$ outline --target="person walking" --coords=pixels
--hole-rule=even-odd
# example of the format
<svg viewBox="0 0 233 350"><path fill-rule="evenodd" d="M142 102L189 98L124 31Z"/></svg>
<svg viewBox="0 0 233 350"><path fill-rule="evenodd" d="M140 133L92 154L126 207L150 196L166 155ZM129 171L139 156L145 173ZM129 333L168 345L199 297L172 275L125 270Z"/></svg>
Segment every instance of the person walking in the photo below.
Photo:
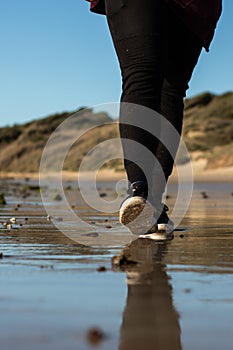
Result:
<svg viewBox="0 0 233 350"><path fill-rule="evenodd" d="M122 89L119 128L122 141L125 168L130 185L128 191L130 197L122 203L119 214L119 219L121 223L128 226L133 233L150 235L156 233L158 238L169 238L174 228L173 222L168 217L168 207L162 201L162 196L173 169L175 155L179 144L179 139L174 139L169 150L153 132L141 126L153 124L147 114L130 106L143 106L146 112L148 109L156 112L153 118L160 114L181 136L185 96L193 72L203 47L208 52L222 9L222 0L91 0L91 12L102 14L106 16L109 29L119 62L122 78ZM133 145L140 144L152 153L156 161L153 160ZM136 115L141 119L140 127L132 124ZM164 123L160 123L161 133L169 133ZM132 143L126 141L128 140L135 141Z"/></svg>

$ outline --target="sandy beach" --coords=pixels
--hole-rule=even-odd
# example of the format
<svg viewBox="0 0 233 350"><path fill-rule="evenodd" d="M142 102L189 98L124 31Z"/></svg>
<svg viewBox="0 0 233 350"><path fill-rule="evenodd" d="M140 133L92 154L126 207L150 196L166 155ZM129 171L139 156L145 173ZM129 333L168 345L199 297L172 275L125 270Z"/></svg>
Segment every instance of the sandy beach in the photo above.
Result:
<svg viewBox="0 0 233 350"><path fill-rule="evenodd" d="M233 167L220 167L216 169L205 169L206 163L206 159L199 159L201 160L192 161L191 166L190 163L179 166L179 170L184 176L184 178L188 179L190 172L190 166L193 173L194 182L233 182ZM98 172L97 180L106 181L116 181L122 179L126 179L125 172L116 172L110 169L105 169ZM0 171L0 178L13 178L20 179L25 178L36 179L40 178L38 173L27 173L27 172L23 174L19 172L8 172ZM77 172L65 171L63 173L63 178L67 180L77 180ZM175 167L169 181L173 182L177 182L177 172ZM91 173L86 173L85 176L89 177Z"/></svg>
<svg viewBox="0 0 233 350"><path fill-rule="evenodd" d="M182 350L203 350L232 349L233 281L233 237L232 204L233 200L232 169L211 171L211 175L196 168L194 188L189 208L174 234L174 239L168 242L156 242L145 239L132 239L127 229L119 224L117 212L109 213L92 208L84 202L75 181L69 173L64 181L65 193L73 210L83 221L91 226L91 231L68 220L62 202L54 189L52 202L47 202L54 210L55 214L53 218L49 217L42 203L38 185L38 177L30 174L1 174L1 192L4 192L7 204L0 206L0 249L1 253L0 268L1 287L0 292L0 342L2 350L51 350L75 349L138 350ZM103 200L110 203L116 196L116 182L122 174L106 174L100 176L97 186ZM175 173L168 187L167 204L171 209L175 204L177 189ZM94 245L101 235L106 238L102 246ZM92 244L84 245L85 239Z"/></svg>

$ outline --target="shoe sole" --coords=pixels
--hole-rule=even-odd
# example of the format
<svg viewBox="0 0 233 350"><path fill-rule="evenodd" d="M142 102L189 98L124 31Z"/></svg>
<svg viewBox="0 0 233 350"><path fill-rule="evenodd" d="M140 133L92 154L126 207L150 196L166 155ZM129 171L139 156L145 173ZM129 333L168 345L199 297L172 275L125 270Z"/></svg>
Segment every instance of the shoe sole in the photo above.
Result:
<svg viewBox="0 0 233 350"><path fill-rule="evenodd" d="M174 230L174 226L170 224L166 224L165 223L161 224L157 224L157 229L153 232L148 233L143 235L140 235L139 238L145 238L160 241L170 240L174 238L174 233L173 235Z"/></svg>
<svg viewBox="0 0 233 350"><path fill-rule="evenodd" d="M163 232L156 232L154 233L147 234L141 235L139 235L139 238L145 239L149 239L157 241L166 241L171 240L175 237L174 236L173 232L165 233L167 232L161 233Z"/></svg>
<svg viewBox="0 0 233 350"><path fill-rule="evenodd" d="M138 196L136 196L127 199L122 205L120 209L119 215L119 219L120 223L128 227L133 234L139 235L143 233L148 231L154 224L154 209L150 203L143 198Z"/></svg>

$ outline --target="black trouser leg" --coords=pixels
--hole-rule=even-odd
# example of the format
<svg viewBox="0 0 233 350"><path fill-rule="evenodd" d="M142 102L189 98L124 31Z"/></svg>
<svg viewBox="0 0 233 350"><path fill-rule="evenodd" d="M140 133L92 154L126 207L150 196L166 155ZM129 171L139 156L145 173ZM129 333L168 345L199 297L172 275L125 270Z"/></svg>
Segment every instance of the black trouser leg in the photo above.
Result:
<svg viewBox="0 0 233 350"><path fill-rule="evenodd" d="M179 135L181 135L182 131L183 114L184 106L183 100L186 95L186 91L194 69L196 65L202 49L201 41L190 31L184 26L182 22L174 16L172 12L168 11L168 21L167 40L168 46L165 72L163 84L161 92L161 99L160 112L163 117L170 122ZM151 201L155 203L160 200L168 179L172 172L175 158L179 144L179 137L174 136L174 132L168 128L165 130L166 136L166 143L169 147L170 153L161 141L158 144L156 150L156 156L165 176L161 178L159 169L156 168L156 163L153 172L153 187L151 190L152 196ZM163 183L163 178L166 181Z"/></svg>
<svg viewBox="0 0 233 350"><path fill-rule="evenodd" d="M162 0L157 1L151 0L143 2L138 0L106 0L107 17L110 30L120 65L122 74L122 91L121 102L134 104L148 107L159 112L160 107L161 91L163 82L165 57L166 48L165 33L166 26L164 21L165 15L165 7ZM147 116L145 111L139 110L130 106L122 106L120 116L120 134L122 141L124 156L124 163L128 178L131 183L138 180L143 180L148 183L148 175L152 173L153 165L151 158L144 154L144 150L140 145L147 147L155 156L158 140L149 133L140 128L134 127L135 113L140 125L149 124L150 120L145 120ZM134 141L130 146L128 140Z"/></svg>
<svg viewBox="0 0 233 350"><path fill-rule="evenodd" d="M121 102L135 105L123 106L120 113L120 133L123 147L125 168L130 182L145 180L153 190L150 197L155 206L161 199L161 195L164 190L168 177L172 171L173 161L178 145L176 138L170 146L172 154L168 152L165 146L159 141L160 137L156 137L143 129L151 125L151 133L169 133L169 130L159 130L161 126L158 114L151 115L146 108L137 110L136 105L147 107L161 114L181 133L183 114L183 99L194 67L201 50L201 45L198 41L168 9L162 0L105 0L108 24L119 61L122 75L122 93ZM133 126L135 120L139 121L140 128ZM145 148L151 151L146 153ZM134 142L126 142L130 139Z"/></svg>

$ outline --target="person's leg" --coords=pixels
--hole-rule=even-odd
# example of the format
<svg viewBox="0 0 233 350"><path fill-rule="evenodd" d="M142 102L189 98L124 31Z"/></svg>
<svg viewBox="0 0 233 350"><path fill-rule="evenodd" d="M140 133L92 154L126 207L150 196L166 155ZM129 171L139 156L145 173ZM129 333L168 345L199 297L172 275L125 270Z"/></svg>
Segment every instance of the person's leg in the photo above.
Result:
<svg viewBox="0 0 233 350"><path fill-rule="evenodd" d="M196 65L201 52L202 46L200 41L173 13L169 11L168 14L168 55L161 97L161 107L160 111L162 116L167 120L168 120L178 133L177 136L181 135L182 127L184 105L183 100L186 95L186 91L194 69ZM161 168L156 167L156 163L153 172L153 181L151 202L157 207L161 204L162 195L165 189L166 183L172 171L175 158L179 143L179 137L174 137L174 132L172 129L168 128L165 130L166 134L166 146L168 146L173 153L169 153L163 142L159 142L156 151L156 157L158 160ZM161 177L160 170L162 168L165 177Z"/></svg>
<svg viewBox="0 0 233 350"><path fill-rule="evenodd" d="M147 117L146 110L137 109L136 105L144 106L158 112L160 111L161 93L164 75L164 67L166 52L166 8L163 0L149 0L145 1L137 0L105 0L108 24L119 61L122 75L122 91L121 102L123 102L120 114L120 134L122 141L124 156L124 162L129 181L132 183L139 180L147 181L151 174L153 166L153 159L146 152L146 148L150 150L154 157L158 143L157 139L148 132L140 128L131 125L127 125L127 123L134 125L134 121L138 120L140 125L148 125L150 122ZM134 140L130 144L128 140ZM145 150L141 145L146 146Z"/></svg>

